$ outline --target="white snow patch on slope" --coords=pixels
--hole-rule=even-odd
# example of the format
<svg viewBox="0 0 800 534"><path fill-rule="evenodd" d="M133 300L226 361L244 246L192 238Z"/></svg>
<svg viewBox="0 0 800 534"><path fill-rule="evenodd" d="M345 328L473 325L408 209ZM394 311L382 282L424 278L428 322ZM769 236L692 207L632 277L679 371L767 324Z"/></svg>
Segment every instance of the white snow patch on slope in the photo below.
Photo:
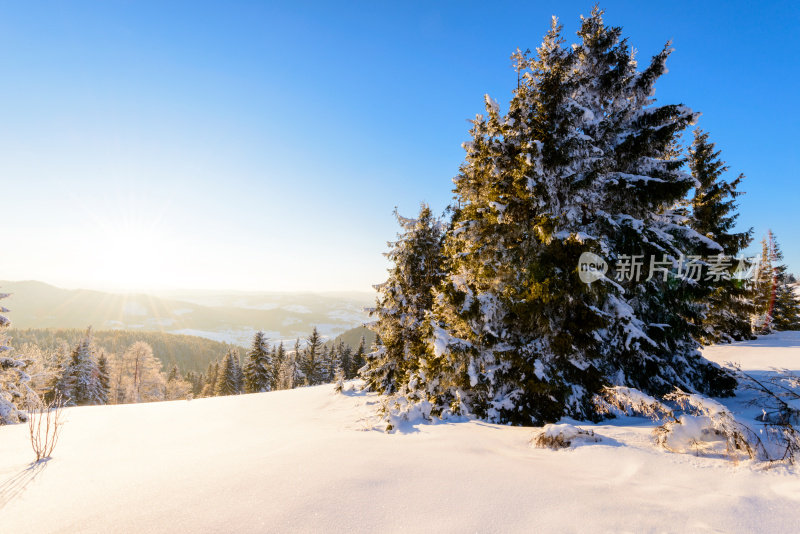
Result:
<svg viewBox="0 0 800 534"><path fill-rule="evenodd" d="M37 470L28 470L32 458L25 425L0 427L0 531L18 534L62 532L192 532L480 532L794 532L800 520L800 475L784 469L762 471L745 462L736 467L725 459L670 453L652 445L653 422L642 418L623 418L600 425L565 421L593 431L602 441L560 451L529 447L529 440L542 428L507 427L468 420L438 424L413 424L391 435L375 430L377 396L350 392L336 396L331 385L280 392L151 404L68 408L63 434L52 459ZM725 352L746 364L772 360L800 362L800 333L764 338L765 342L708 348L705 354Z"/></svg>

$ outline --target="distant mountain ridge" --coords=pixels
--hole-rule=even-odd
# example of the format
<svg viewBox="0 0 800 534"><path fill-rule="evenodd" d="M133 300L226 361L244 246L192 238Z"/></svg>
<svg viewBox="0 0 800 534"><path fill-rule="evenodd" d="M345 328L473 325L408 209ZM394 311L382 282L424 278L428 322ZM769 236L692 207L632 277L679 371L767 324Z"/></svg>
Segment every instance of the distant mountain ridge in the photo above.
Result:
<svg viewBox="0 0 800 534"><path fill-rule="evenodd" d="M367 294L350 294L207 292L192 298L189 292L172 292L181 299L141 294L120 294L91 290L68 290L37 281L0 281L0 290L11 295L6 301L14 328L41 328L84 329L90 325L96 330L139 330L199 336L217 341L247 346L256 330L263 330L271 340L291 342L296 338L307 336L313 326L330 339L367 321L368 317L362 308L373 304L374 296Z"/></svg>

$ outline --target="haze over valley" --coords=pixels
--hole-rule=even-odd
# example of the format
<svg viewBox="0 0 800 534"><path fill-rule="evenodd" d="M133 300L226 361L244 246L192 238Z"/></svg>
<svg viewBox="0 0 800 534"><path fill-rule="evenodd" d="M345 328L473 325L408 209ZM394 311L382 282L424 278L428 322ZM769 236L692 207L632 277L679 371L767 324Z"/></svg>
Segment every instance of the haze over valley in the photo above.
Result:
<svg viewBox="0 0 800 534"><path fill-rule="evenodd" d="M332 293L255 293L212 291L179 291L165 292L158 295L110 293L83 289L70 290L35 281L0 281L1 291L12 294L6 301L9 308L14 307L14 328L85 329L90 326L96 330L142 330L195 336L248 347L255 331L262 330L272 342L283 341L288 344L306 336L315 326L324 337L331 339L362 324L370 318L363 308L374 304L374 296L366 292Z"/></svg>

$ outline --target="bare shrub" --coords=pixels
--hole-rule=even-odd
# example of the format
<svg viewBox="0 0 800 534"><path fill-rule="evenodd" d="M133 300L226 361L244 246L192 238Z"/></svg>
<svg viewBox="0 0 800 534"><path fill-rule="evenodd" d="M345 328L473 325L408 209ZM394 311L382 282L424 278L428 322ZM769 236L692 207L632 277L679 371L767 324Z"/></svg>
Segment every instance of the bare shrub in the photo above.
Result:
<svg viewBox="0 0 800 534"><path fill-rule="evenodd" d="M800 431L795 427L800 421L800 376L786 369L776 369L774 373L761 378L743 372L739 366L734 366L742 388L753 393L754 397L747 404L760 408L762 414L756 418L763 426L766 459L773 463L794 463L800 453Z"/></svg>
<svg viewBox="0 0 800 534"><path fill-rule="evenodd" d="M59 394L54 400L48 402L38 399L31 403L28 413L28 422L30 442L36 457L35 462L49 459L58 441L63 423L62 419L63 401Z"/></svg>

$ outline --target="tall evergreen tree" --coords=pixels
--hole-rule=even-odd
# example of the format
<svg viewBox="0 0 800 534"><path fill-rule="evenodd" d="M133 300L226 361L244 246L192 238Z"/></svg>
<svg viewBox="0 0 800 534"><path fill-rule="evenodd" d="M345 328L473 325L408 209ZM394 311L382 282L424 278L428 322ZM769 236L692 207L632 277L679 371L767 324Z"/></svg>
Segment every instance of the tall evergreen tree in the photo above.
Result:
<svg viewBox="0 0 800 534"><path fill-rule="evenodd" d="M245 392L244 373L243 368L241 364L240 354L238 349L232 349L231 353L232 352L235 370L235 374L236 394L241 394Z"/></svg>
<svg viewBox="0 0 800 534"><path fill-rule="evenodd" d="M344 379L352 379L355 373L352 371L353 367L353 352L351 347L342 341L341 340L337 346L338 364L341 368Z"/></svg>
<svg viewBox="0 0 800 534"><path fill-rule="evenodd" d="M391 394L399 383L406 399L424 401L434 415L470 413L498 422L528 425L554 421L565 415L596 418L592 398L606 384L626 385L660 396L676 387L716 395L731 394L736 379L700 355L695 338L704 307L698 302L704 287L683 274L687 255L705 246L706 253L723 251L721 246L690 228L685 215L677 209L694 184L675 148L680 134L697 117L686 105L654 105L655 83L663 73L671 50L668 44L641 72L620 28L606 26L599 8L582 20L578 44L565 48L556 20L535 57L523 52L514 55L520 82L505 116L493 99L486 97L486 113L475 118L465 161L455 181L456 206L443 245L446 275L432 299L432 320L420 323L426 345L406 353L396 339L416 329L381 321L403 305L388 301L379 315L379 336L385 345L383 354L370 354L367 382L377 390ZM612 265L612 272L588 284L579 277L579 261L584 252L602 256ZM654 259L645 269L646 280L624 276L626 263L632 257Z"/></svg>
<svg viewBox="0 0 800 534"><path fill-rule="evenodd" d="M215 393L217 396L236 395L241 393L241 382L240 371L238 365L238 352L234 349L227 352L220 365L216 385Z"/></svg>
<svg viewBox="0 0 800 534"><path fill-rule="evenodd" d="M755 278L754 298L755 312L753 320L753 327L759 334L767 334L771 332L773 327L772 322L773 310L779 279L773 263L773 235L771 229L761 243L762 249L757 272Z"/></svg>
<svg viewBox="0 0 800 534"><path fill-rule="evenodd" d="M91 335L91 329L89 329L85 337L73 349L70 361L65 371L66 377L66 385L68 393L67 404L80 406L87 405L102 404L102 394L99 370L92 346Z"/></svg>
<svg viewBox="0 0 800 534"><path fill-rule="evenodd" d="M334 370L333 369L334 348L323 345L321 349L320 357L319 358L321 363L319 383L328 383L331 381Z"/></svg>
<svg viewBox="0 0 800 534"><path fill-rule="evenodd" d="M717 255L716 268L735 263L730 258L737 258L752 240L752 228L744 232L732 232L738 216L735 199L742 194L737 188L743 179L743 175L728 183L721 176L729 169L720 158L720 153L708 139L708 134L696 128L692 146L689 151L689 165L696 184L692 200L691 225L697 232L719 244L723 250L721 256ZM723 270L723 274L707 276L705 280L708 286L708 295L703 299L708 308L703 319L700 340L706 344L752 339L751 317L755 311L751 286L731 276L729 270Z"/></svg>
<svg viewBox="0 0 800 534"><path fill-rule="evenodd" d="M259 331L254 336L252 347L248 354L248 360L244 369L245 390L250 393L271 391L274 388L275 380L273 364L270 349L267 344L267 340L263 332Z"/></svg>
<svg viewBox="0 0 800 534"><path fill-rule="evenodd" d="M202 390L202 396L207 397L212 397L216 395L217 385L220 374L220 366L218 361L214 361L209 363L206 374L206 380Z"/></svg>
<svg viewBox="0 0 800 534"><path fill-rule="evenodd" d="M315 325L311 334L307 339L307 344L298 363L299 369L305 378L305 385L314 385L322 383L324 376L324 363L322 360L322 353L323 343Z"/></svg>
<svg viewBox="0 0 800 534"><path fill-rule="evenodd" d="M273 354L272 358L273 368L273 377L275 381L275 389L288 389L287 380L287 359L286 354L282 340L277 346L273 345Z"/></svg>
<svg viewBox="0 0 800 534"><path fill-rule="evenodd" d="M782 280L776 289L776 293L774 309L774 328L779 331L790 330L800 330L800 297L798 297L796 286L789 284L787 280Z"/></svg>
<svg viewBox="0 0 800 534"><path fill-rule="evenodd" d="M109 365L109 361L104 351L101 351L98 360L98 372L99 396L100 404L107 404L109 401L109 397L111 382L111 375Z"/></svg>
<svg viewBox="0 0 800 534"><path fill-rule="evenodd" d="M180 378L180 373L176 363L174 364L167 375L167 380L168 382Z"/></svg>
<svg viewBox="0 0 800 534"><path fill-rule="evenodd" d="M195 398L201 396L203 388L205 384L206 379L204 373L197 373L193 371L189 371L186 375L186 380L191 384L192 388L192 394Z"/></svg>
<svg viewBox="0 0 800 534"><path fill-rule="evenodd" d="M67 344L59 353L57 363L54 370L43 398L44 402L49 403L64 403L69 396L67 369L71 360L71 350ZM116 398L111 400L116 403Z"/></svg>
<svg viewBox="0 0 800 534"><path fill-rule="evenodd" d="M3 332L10 325L10 321L4 314L10 312L5 306L0 306L0 425L17 423L28 419L24 410L26 402L33 393L29 387L30 378L25 370L27 363L12 356L12 348L8 345L8 341ZM0 293L0 300L6 298L11 295L4 293Z"/></svg>
<svg viewBox="0 0 800 534"><path fill-rule="evenodd" d="M300 348L300 339L296 338L294 346L294 349L289 359L287 377L287 389L292 389L298 386L302 381L300 375L300 369L302 357L302 352Z"/></svg>
<svg viewBox="0 0 800 534"><path fill-rule="evenodd" d="M773 330L795 330L800 329L800 300L790 284L790 277L786 265L782 263L783 255L774 233L770 230L762 242L762 254L757 277L756 292L756 326L761 333L769 333Z"/></svg>
<svg viewBox="0 0 800 534"><path fill-rule="evenodd" d="M354 378L359 375L361 368L365 365L366 343L365 337L362 335L359 344L352 358L351 367L349 374L346 378Z"/></svg>
<svg viewBox="0 0 800 534"><path fill-rule="evenodd" d="M431 334L430 313L433 307L434 289L443 279L442 253L443 225L433 216L429 207L423 204L416 219L402 218L395 210L395 215L402 229L396 241L389 243L390 250L386 255L393 264L386 282L377 286L378 296L376 307L369 312L377 319L370 326L382 342L382 346L368 357L362 376L369 388L384 394L393 394L403 385L412 381L411 376L420 371L420 362L433 355L426 343Z"/></svg>

